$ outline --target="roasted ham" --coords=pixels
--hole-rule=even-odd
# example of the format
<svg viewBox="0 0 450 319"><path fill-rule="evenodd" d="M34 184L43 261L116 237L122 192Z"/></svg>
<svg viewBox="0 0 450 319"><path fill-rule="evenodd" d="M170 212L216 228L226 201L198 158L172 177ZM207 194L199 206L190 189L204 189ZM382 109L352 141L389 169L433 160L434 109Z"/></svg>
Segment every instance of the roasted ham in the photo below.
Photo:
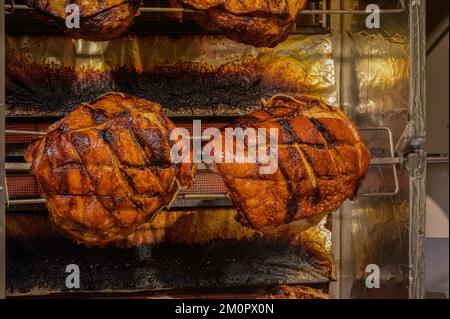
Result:
<svg viewBox="0 0 450 319"><path fill-rule="evenodd" d="M239 164L236 154L233 163L226 163L222 160L216 164L229 190L230 196L239 210L242 222L253 228L264 232L283 231L290 229L301 231L315 225L328 214L339 208L345 200L356 196L358 188L367 171L370 157L369 152L356 127L344 113L337 108L307 97L292 97L278 94L263 104L262 109L238 120L228 128L255 129L264 128L267 132L271 129L278 129L278 168L274 174L261 174L261 162ZM248 149L246 140L242 141L234 139L234 148Z"/></svg>
<svg viewBox="0 0 450 319"><path fill-rule="evenodd" d="M89 245L104 245L126 238L140 225L152 219L159 210L170 205L180 189L188 186L193 182L195 168L189 164L173 165L171 158L171 150L170 131L175 128L173 123L163 115L161 105L118 93L110 93L91 103L85 103L49 128L45 136L36 140L30 145L25 159L32 164L31 172L36 176L44 199L53 221L67 233L79 241Z"/></svg>
<svg viewBox="0 0 450 319"><path fill-rule="evenodd" d="M143 0L82 0L65 1L57 0L26 0L27 5L34 8L40 15L43 20L64 30L70 37L96 41L104 41L113 39L125 33L133 23L135 16L139 15L139 9ZM79 28L73 27L68 28L66 24L66 18L70 13L65 12L68 4L77 5L79 9L80 19L80 23Z"/></svg>
<svg viewBox="0 0 450 319"><path fill-rule="evenodd" d="M227 36L235 41L259 47L273 47L287 39L289 35L295 28L297 19L300 12L306 5L306 0L210 0L171 0L172 6L193 9L197 12L196 19L197 23L206 29L211 30L223 30Z"/></svg>

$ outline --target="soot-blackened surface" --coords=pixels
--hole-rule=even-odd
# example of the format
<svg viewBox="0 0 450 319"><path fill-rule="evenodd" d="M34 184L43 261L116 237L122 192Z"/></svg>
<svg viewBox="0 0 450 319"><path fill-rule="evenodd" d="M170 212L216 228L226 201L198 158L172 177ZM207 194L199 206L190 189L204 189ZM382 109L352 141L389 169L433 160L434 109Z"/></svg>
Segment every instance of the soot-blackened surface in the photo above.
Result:
<svg viewBox="0 0 450 319"><path fill-rule="evenodd" d="M295 88L275 79L264 78L264 72L258 64L251 60L240 65L215 69L207 65L189 64L156 68L151 71L140 72L123 66L110 71L100 71L92 69L75 69L65 66L59 66L34 62L10 54L7 55L6 100L8 116L63 116L83 102L90 101L107 92L120 91L160 103L164 106L167 114L184 116L197 115L242 115L259 108L261 98L267 98L279 92L289 93Z"/></svg>
<svg viewBox="0 0 450 319"><path fill-rule="evenodd" d="M304 249L285 242L275 241L260 237L249 240L219 240L204 244L184 244L164 243L129 249L103 248L87 248L62 237L51 227L45 214L19 213L9 213L7 217L6 262L7 294L12 295L26 295L68 292L65 283L66 276L65 269L68 264L77 264L80 268L81 291L92 292L106 290L118 291L141 290L197 288L212 288L272 286L282 283L297 283L325 279L311 261L315 259ZM16 224L28 230L20 230Z"/></svg>

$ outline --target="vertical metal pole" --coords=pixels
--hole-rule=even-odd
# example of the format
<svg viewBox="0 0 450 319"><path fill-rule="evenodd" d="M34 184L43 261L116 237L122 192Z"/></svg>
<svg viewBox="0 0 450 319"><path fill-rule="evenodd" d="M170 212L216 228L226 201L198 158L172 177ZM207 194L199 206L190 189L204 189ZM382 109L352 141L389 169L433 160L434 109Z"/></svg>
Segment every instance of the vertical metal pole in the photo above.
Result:
<svg viewBox="0 0 450 319"><path fill-rule="evenodd" d="M409 297L413 299L421 299L425 297L425 267L426 261L425 248L426 238L425 234L426 222L426 153L420 150L416 150L416 154L410 155L409 162L409 167L411 175L410 206L410 258ZM425 143L426 133L426 83L425 85L426 74L426 0L417 0L409 2L410 17L409 21L410 25L410 40L411 46L410 50L411 60L411 93L410 100L412 119L414 125L410 143L412 147L419 149Z"/></svg>
<svg viewBox="0 0 450 319"><path fill-rule="evenodd" d="M3 0L0 4L0 298L5 298L5 222L5 180L5 136L4 132L5 124L5 23L4 3Z"/></svg>
<svg viewBox="0 0 450 319"><path fill-rule="evenodd" d="M425 271L426 257L425 253L426 237L425 231L426 225L426 188L427 156L424 151L416 151L416 153L409 155L407 164L410 174L410 204L409 255L410 268L409 279L409 297L412 299L423 299L425 296Z"/></svg>

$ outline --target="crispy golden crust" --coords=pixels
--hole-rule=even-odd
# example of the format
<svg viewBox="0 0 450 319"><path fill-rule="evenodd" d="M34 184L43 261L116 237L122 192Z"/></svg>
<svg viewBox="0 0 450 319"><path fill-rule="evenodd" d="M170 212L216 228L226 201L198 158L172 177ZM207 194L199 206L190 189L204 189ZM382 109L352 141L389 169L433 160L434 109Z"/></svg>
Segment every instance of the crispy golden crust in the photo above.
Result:
<svg viewBox="0 0 450 319"><path fill-rule="evenodd" d="M297 18L299 13L306 5L306 0L233 0L229 1L221 0L171 0L172 6L177 7L185 7L194 9L200 12L196 19L199 24L207 29L220 29L224 31L228 37L233 40L258 47L273 47L287 39L290 33L295 27Z"/></svg>
<svg viewBox="0 0 450 319"><path fill-rule="evenodd" d="M163 115L161 105L118 93L110 93L90 104L85 103L66 117L49 128L46 135L31 144L26 155L26 160L32 164L31 172L35 175L40 185L42 197L46 199L48 209L54 222L75 238L89 245L104 245L128 236L136 227L152 218L161 208L170 205L179 188L189 186L194 178L194 168L188 164L172 165L170 151L172 144L170 140L170 131L175 128L174 124Z"/></svg>
<svg viewBox="0 0 450 319"><path fill-rule="evenodd" d="M316 299L321 299L325 300L328 299L332 299L332 297L324 293L320 290L308 287L302 286L289 286L283 285L273 289L272 294L263 297L263 299L306 299L304 300L311 299L309 300Z"/></svg>
<svg viewBox="0 0 450 319"><path fill-rule="evenodd" d="M104 41L113 39L125 33L133 23L135 16L139 15L139 9L142 3L142 0L111 0L97 1L99 0L70 1L70 3L78 5L80 10L80 28L67 28L65 22L67 14L65 9L69 1L63 0L27 0L27 4L37 10L45 21L49 23L54 24L65 30L66 34L72 37L96 41Z"/></svg>
<svg viewBox="0 0 450 319"><path fill-rule="evenodd" d="M217 166L229 190L231 198L240 211L243 222L256 229L268 232L286 225L294 226L299 231L306 229L317 223L327 214L339 208L346 199L353 198L368 169L370 154L356 127L341 110L306 97L294 98L282 95L272 97L263 108L239 120L231 128L265 128L268 132L272 129L278 129L278 170L273 175L262 175L260 172L261 164L237 164L236 158L233 164L218 163ZM246 145L234 145L246 150Z"/></svg>

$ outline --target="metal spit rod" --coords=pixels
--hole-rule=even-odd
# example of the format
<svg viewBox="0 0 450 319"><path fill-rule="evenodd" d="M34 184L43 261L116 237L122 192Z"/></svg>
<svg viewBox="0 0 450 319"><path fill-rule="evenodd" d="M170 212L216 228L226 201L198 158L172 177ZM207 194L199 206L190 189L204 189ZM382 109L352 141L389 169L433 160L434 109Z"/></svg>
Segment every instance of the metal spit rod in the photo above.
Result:
<svg viewBox="0 0 450 319"><path fill-rule="evenodd" d="M228 194L179 194L176 199L183 200L218 200L229 199L229 198ZM41 198L31 199L25 199L11 200L7 197L6 206L8 207L12 206L27 205L41 205L46 203L46 200Z"/></svg>
<svg viewBox="0 0 450 319"><path fill-rule="evenodd" d="M393 144L393 139L392 134L389 128L380 127L382 128L362 128L361 131L377 131L381 130L386 131L389 137L390 149L391 153L391 157L381 158L372 158L370 164L371 165L381 166L382 165L395 165L402 164L402 158L398 157L395 157L394 153ZM5 171L28 171L30 168L30 164L26 163L5 163ZM43 136L47 133L43 131L33 131L11 130L5 130L5 134L18 135L30 135ZM209 138L205 137L195 137L191 137L192 140L201 140L205 142L209 142Z"/></svg>
<svg viewBox="0 0 450 319"><path fill-rule="evenodd" d="M34 135L41 136L46 135L46 132L42 131L30 131L14 130L10 130L6 129L5 132L5 134L18 135Z"/></svg>
<svg viewBox="0 0 450 319"><path fill-rule="evenodd" d="M348 15L346 14L366 15L372 13L365 10L326 10L319 9L315 10L303 10L299 13L302 15L312 15L331 14ZM154 7L141 7L140 11L144 13L177 13L181 12L188 13L195 13L195 10L183 8ZM13 14L15 10L32 10L33 8L27 6L22 4L15 4L13 0L10 4L4 4L6 14ZM382 14L398 14L402 13L406 11L406 5L405 0L399 0L400 8L396 9L381 9L380 12Z"/></svg>
<svg viewBox="0 0 450 319"><path fill-rule="evenodd" d="M397 165L402 163L402 159L400 158L375 158L371 160L370 165L374 166L393 165ZM31 163L13 163L9 162L11 163L5 163L5 171L22 172L29 171L31 167ZM198 169L203 170L207 169L205 164L204 166L204 164Z"/></svg>

